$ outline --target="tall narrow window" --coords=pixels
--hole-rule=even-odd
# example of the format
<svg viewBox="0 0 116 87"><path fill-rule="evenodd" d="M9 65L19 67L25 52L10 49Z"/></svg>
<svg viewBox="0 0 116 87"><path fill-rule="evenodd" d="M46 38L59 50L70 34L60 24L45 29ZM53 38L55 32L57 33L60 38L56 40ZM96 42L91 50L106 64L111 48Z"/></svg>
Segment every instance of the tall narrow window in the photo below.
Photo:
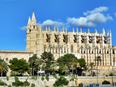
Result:
<svg viewBox="0 0 116 87"><path fill-rule="evenodd" d="M73 52L73 45L71 45L71 52Z"/></svg>
<svg viewBox="0 0 116 87"><path fill-rule="evenodd" d="M68 43L68 35L63 35L63 42Z"/></svg>
<svg viewBox="0 0 116 87"><path fill-rule="evenodd" d="M73 35L74 39L74 43L77 43L77 35Z"/></svg>
<svg viewBox="0 0 116 87"><path fill-rule="evenodd" d="M50 42L50 34L46 34L46 39L47 37L46 42Z"/></svg>

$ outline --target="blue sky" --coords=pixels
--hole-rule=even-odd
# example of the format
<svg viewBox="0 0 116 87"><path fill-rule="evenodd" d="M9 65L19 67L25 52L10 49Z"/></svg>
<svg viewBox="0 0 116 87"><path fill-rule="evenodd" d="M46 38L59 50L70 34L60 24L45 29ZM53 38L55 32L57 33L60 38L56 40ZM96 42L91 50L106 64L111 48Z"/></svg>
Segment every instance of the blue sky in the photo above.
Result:
<svg viewBox="0 0 116 87"><path fill-rule="evenodd" d="M103 31L100 29L104 28L108 31L111 29L113 36L113 45L116 45L116 38L115 40L116 34L116 28L115 30L116 24L116 5L115 7L116 0L0 0L0 50L25 50L26 48L26 31L22 29L23 27L27 25L28 17L31 16L34 10L38 23L45 24L50 24L48 23L57 24L66 24L68 23L73 25L76 26L90 27L91 29L91 31L95 29L93 28L97 28L99 32ZM95 17L96 15L97 19Z"/></svg>

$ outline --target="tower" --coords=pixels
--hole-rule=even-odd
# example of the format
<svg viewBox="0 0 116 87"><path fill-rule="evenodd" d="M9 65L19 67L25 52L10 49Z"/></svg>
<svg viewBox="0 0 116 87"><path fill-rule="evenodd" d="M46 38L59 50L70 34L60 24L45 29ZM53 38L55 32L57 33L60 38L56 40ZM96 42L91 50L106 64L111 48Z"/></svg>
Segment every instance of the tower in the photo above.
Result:
<svg viewBox="0 0 116 87"><path fill-rule="evenodd" d="M40 33L41 31L41 27L37 25L37 23L36 18L34 13L33 11L32 18L29 17L27 27L27 32L26 33L27 37L26 41L27 39L26 43L27 41L26 46L26 50L29 51L36 53L37 53L37 50L35 49L39 48L37 46L39 43L40 42L39 39L41 37ZM39 41L39 42L38 43L38 41Z"/></svg>

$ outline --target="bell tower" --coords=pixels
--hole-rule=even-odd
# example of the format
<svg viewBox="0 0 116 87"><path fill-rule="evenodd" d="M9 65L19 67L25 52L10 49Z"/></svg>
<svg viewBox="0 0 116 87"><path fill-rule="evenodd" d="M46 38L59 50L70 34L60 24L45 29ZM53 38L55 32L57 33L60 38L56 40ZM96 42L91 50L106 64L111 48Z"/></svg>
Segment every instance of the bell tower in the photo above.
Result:
<svg viewBox="0 0 116 87"><path fill-rule="evenodd" d="M36 53L38 41L37 42L38 38L40 38L39 35L39 33L41 30L40 26L37 25L37 22L34 11L32 14L32 18L29 17L27 26L26 37L26 50L29 51Z"/></svg>

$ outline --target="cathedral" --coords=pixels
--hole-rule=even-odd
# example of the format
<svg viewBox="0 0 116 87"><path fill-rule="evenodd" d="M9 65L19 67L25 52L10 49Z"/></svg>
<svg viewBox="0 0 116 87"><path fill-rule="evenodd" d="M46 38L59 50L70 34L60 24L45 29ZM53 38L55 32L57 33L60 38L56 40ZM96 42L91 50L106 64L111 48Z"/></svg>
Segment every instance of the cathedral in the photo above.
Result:
<svg viewBox="0 0 116 87"><path fill-rule="evenodd" d="M104 28L102 33L97 32L96 28L95 31L96 32L90 32L88 28L88 31L86 32L81 31L83 30L82 28L78 29L78 27L75 32L75 29L72 29L72 31L67 30L69 29L62 28L62 30L58 31L60 30L56 27L54 27L54 29L49 28L51 27L47 27L44 29L43 30L42 26L37 24L37 22L34 12L32 15L32 18L29 18L27 26L26 37L26 51L31 52L38 55L39 56L44 52L50 52L54 55L55 59L59 58L59 57L64 55L65 54L69 53L73 54L78 58L83 58L85 59L87 64L94 63L95 65L104 66L116 66L116 47L113 47L112 44L112 34L110 30L110 32L106 32Z"/></svg>

